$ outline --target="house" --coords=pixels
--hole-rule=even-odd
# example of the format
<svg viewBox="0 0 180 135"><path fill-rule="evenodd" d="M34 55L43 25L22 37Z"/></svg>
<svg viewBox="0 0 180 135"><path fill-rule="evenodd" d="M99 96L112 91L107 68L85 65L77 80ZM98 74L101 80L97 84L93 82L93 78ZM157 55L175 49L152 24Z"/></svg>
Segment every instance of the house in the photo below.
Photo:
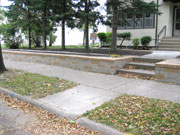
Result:
<svg viewBox="0 0 180 135"><path fill-rule="evenodd" d="M140 38L143 36L151 36L153 40L150 45L150 46L157 47L160 49L167 50L180 50L180 9L177 7L179 0L154 0L156 3L160 5L159 9L162 14L161 15L147 14L141 13L143 14L131 14L123 13L119 10L118 17L118 32L131 32L132 36L131 39L136 38ZM124 45L132 45L132 40L124 43ZM125 18L127 24L123 23L122 22L122 18ZM153 0L145 0L145 2L149 2ZM108 28L107 31L111 31L111 28ZM117 44L119 45L120 40Z"/></svg>

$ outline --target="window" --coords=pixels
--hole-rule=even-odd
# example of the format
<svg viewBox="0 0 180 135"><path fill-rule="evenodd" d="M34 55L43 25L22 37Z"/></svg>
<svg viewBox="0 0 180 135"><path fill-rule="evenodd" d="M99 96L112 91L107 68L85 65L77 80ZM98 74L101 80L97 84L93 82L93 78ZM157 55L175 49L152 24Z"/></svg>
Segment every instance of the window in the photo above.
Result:
<svg viewBox="0 0 180 135"><path fill-rule="evenodd" d="M143 14L139 13L137 14L123 13L121 10L118 14L118 29L135 29L150 28L154 28L155 20L155 15L153 14Z"/></svg>
<svg viewBox="0 0 180 135"><path fill-rule="evenodd" d="M125 17L123 12L119 12L118 15L118 28L120 29L124 29L125 28L125 24L124 20L125 22Z"/></svg>
<svg viewBox="0 0 180 135"><path fill-rule="evenodd" d="M133 28L134 26L134 18L133 14L127 14L126 17L126 28Z"/></svg>
<svg viewBox="0 0 180 135"><path fill-rule="evenodd" d="M152 14L146 14L145 17L145 28L153 28L154 26L154 15Z"/></svg>
<svg viewBox="0 0 180 135"><path fill-rule="evenodd" d="M135 28L143 28L143 14L138 14L136 15L135 16Z"/></svg>

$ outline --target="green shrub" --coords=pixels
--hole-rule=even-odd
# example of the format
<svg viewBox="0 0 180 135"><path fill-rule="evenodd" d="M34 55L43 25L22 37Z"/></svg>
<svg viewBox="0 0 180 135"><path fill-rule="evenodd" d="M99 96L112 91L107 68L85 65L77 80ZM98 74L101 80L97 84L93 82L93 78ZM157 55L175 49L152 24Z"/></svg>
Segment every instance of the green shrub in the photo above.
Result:
<svg viewBox="0 0 180 135"><path fill-rule="evenodd" d="M2 40L3 38L4 43L6 46L7 47L11 49L18 49L20 44L23 42L22 37L20 32L16 27L11 24L4 24L4 26L3 24L1 28L1 32L3 36Z"/></svg>
<svg viewBox="0 0 180 135"><path fill-rule="evenodd" d="M123 43L125 40L130 40L131 36L131 33L129 32L125 32L123 33L117 33L117 37L122 40L120 46L121 48Z"/></svg>
<svg viewBox="0 0 180 135"><path fill-rule="evenodd" d="M134 38L133 41L133 48L136 49L137 49L140 43L140 39L138 38Z"/></svg>
<svg viewBox="0 0 180 135"><path fill-rule="evenodd" d="M106 42L107 37L106 33L102 32L99 32L97 35L101 43L101 46L105 44L104 43Z"/></svg>
<svg viewBox="0 0 180 135"><path fill-rule="evenodd" d="M145 36L141 38L141 43L143 47L143 49L148 49L148 46L152 40L152 37L150 36Z"/></svg>
<svg viewBox="0 0 180 135"><path fill-rule="evenodd" d="M106 35L106 41L109 45L111 43L112 39L112 32L107 32Z"/></svg>

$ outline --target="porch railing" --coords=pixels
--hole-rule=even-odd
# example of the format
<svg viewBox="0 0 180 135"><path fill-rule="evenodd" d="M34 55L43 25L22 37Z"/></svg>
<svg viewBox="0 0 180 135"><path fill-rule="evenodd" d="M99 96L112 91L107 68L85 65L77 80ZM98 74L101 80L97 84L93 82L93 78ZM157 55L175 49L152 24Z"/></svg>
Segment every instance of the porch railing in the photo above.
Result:
<svg viewBox="0 0 180 135"><path fill-rule="evenodd" d="M166 37L167 26L165 25L158 34L157 37L156 46L156 50L158 48L159 44L159 40L161 35L164 33L164 37Z"/></svg>

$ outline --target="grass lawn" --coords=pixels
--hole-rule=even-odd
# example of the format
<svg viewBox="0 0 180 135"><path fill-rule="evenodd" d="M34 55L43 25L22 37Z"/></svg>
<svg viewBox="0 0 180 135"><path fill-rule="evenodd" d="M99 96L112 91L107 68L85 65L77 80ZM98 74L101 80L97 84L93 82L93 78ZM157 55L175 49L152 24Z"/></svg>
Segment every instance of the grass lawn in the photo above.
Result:
<svg viewBox="0 0 180 135"><path fill-rule="evenodd" d="M82 49L86 47L82 45L81 45L68 45L67 44L66 49ZM57 46L50 46L52 47L47 46L47 49L61 49L61 46L59 45ZM19 48L20 49L28 49L28 45L22 45L24 46L20 45ZM42 47L36 48L33 46L32 45L32 49L42 49ZM4 45L2 45L3 50L4 49L9 49ZM94 47L99 47L99 44L97 44L93 46ZM92 46L93 45L89 45L90 48L92 48Z"/></svg>
<svg viewBox="0 0 180 135"><path fill-rule="evenodd" d="M33 98L40 98L44 97L48 95L52 95L52 94L64 91L77 85L73 82L67 81L68 80L63 80L53 77L44 76L39 74L26 73L19 71L6 71L8 72L4 72L0 77L0 87L3 87L8 89L19 94L32 97Z"/></svg>
<svg viewBox="0 0 180 135"><path fill-rule="evenodd" d="M84 116L101 123L103 123L110 126L115 128L122 132L138 135L180 135L180 104L162 100L153 99L137 96L122 95L114 100L111 101L106 103L92 111L86 113Z"/></svg>

